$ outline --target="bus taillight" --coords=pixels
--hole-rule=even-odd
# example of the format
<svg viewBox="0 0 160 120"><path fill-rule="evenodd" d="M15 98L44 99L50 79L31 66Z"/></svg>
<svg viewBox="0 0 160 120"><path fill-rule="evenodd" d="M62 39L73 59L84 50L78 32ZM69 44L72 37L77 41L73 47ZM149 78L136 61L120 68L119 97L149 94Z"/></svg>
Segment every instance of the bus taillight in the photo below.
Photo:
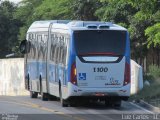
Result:
<svg viewBox="0 0 160 120"><path fill-rule="evenodd" d="M76 70L76 66L75 62L74 62L71 67L71 83L75 85L77 85L77 79Z"/></svg>
<svg viewBox="0 0 160 120"><path fill-rule="evenodd" d="M123 83L124 86L130 83L130 63L129 65L126 61L125 67L124 80L124 85Z"/></svg>

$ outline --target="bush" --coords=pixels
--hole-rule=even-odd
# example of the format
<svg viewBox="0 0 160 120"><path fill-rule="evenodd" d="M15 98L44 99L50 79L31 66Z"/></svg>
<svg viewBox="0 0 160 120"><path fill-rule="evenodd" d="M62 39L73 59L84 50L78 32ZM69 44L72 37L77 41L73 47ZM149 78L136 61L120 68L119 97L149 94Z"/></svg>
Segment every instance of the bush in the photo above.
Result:
<svg viewBox="0 0 160 120"><path fill-rule="evenodd" d="M131 102L133 100L138 100L142 99L148 102L153 99L158 98L159 100L160 96L160 91L159 93L160 89L160 84L157 84L156 82L154 83L149 86L144 86L142 90L141 90L136 94L131 96L130 98Z"/></svg>
<svg viewBox="0 0 160 120"><path fill-rule="evenodd" d="M154 77L151 79L158 80L160 79L160 68L156 65L150 65L149 67L149 71L148 75L151 77Z"/></svg>
<svg viewBox="0 0 160 120"><path fill-rule="evenodd" d="M160 78L160 68L156 65L150 65L149 67L149 71L150 75L152 75L156 80L156 78Z"/></svg>
<svg viewBox="0 0 160 120"><path fill-rule="evenodd" d="M154 82L159 83L160 83L160 67L159 67L156 65L150 65L149 68L148 74L147 72L143 77L145 81L146 80L150 82L151 83L156 83Z"/></svg>
<svg viewBox="0 0 160 120"><path fill-rule="evenodd" d="M160 96L160 68L158 66L154 65L150 65L149 68L149 70L147 74L145 75L144 76L144 80L150 81L148 82L151 83L150 86L144 86L142 90L141 90L136 94L131 96L130 99L131 100L137 100L142 99L149 102L150 101L153 99L158 98L159 100Z"/></svg>
<svg viewBox="0 0 160 120"><path fill-rule="evenodd" d="M143 79L149 81L151 83L153 83L155 79L153 76L148 73L149 74L145 74L143 77Z"/></svg>

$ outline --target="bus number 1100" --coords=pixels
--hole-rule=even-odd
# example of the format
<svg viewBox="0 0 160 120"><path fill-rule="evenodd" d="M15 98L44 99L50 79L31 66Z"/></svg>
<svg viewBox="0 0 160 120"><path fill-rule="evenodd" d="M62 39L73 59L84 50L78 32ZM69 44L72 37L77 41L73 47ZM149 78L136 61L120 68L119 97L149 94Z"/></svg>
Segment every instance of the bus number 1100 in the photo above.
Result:
<svg viewBox="0 0 160 120"><path fill-rule="evenodd" d="M94 67L93 70L95 72L107 72L108 70L108 68L106 67Z"/></svg>

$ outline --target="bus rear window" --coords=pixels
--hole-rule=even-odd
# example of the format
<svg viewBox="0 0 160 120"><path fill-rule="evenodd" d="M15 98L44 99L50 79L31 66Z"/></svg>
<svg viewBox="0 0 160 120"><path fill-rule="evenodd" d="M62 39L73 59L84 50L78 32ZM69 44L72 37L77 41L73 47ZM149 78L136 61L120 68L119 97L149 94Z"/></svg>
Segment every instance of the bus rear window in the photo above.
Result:
<svg viewBox="0 0 160 120"><path fill-rule="evenodd" d="M74 37L75 49L77 54L80 55L99 53L112 53L116 55L124 55L125 51L126 37L126 31L122 31L108 30L88 30L84 31L75 31L74 33Z"/></svg>

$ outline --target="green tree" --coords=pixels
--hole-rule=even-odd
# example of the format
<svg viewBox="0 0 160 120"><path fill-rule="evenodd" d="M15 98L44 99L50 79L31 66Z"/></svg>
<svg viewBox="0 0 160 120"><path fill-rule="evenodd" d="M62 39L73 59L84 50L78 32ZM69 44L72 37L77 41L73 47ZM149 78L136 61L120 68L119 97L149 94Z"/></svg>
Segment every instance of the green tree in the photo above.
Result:
<svg viewBox="0 0 160 120"><path fill-rule="evenodd" d="M13 3L6 1L0 3L0 46L1 44L0 51L0 58L6 57L4 56L6 55L16 51L18 47L18 44L17 39L18 41L19 26L22 24L18 21L20 20L15 19L13 15L16 9L16 7Z"/></svg>
<svg viewBox="0 0 160 120"><path fill-rule="evenodd" d="M134 15L137 11L133 6L131 2L123 0L99 0L102 2L103 6L96 10L96 14L100 20L106 21L110 21L113 22L117 24L123 25L124 27L128 27L130 23L130 17Z"/></svg>
<svg viewBox="0 0 160 120"><path fill-rule="evenodd" d="M132 53L133 58L138 59L140 60L140 64L142 64L143 60L147 55L148 57L148 53L150 49L147 49L147 46L151 43L147 42L147 36L145 35L145 31L148 27L153 25L155 22L155 18L153 17L156 12L157 12L158 8L158 4L157 0L145 0L137 1L139 0L135 0L131 2L133 3L132 4L138 11L131 17L130 22L129 30L131 34L132 51L133 55Z"/></svg>
<svg viewBox="0 0 160 120"><path fill-rule="evenodd" d="M19 20L20 20L20 21L22 24L20 28L20 32L18 38L20 40L24 40L26 36L26 33L28 28L31 24L33 21L38 20L39 20L37 17L37 19L33 17L36 13L34 12L36 8L40 5L41 5L43 0L22 0L21 4L20 2L18 9L17 7L15 14L14 12L14 17Z"/></svg>
<svg viewBox="0 0 160 120"><path fill-rule="evenodd" d="M98 18L95 13L97 9L101 7L102 5L100 1L96 0L72 0L72 2L70 4L73 14L73 18L79 20L88 20L92 21L94 20L98 20Z"/></svg>
<svg viewBox="0 0 160 120"><path fill-rule="evenodd" d="M72 15L71 9L69 9L69 4L73 1L71 0L51 0L53 1L49 0L46 0L42 2L42 4L35 8L33 16L34 19L49 20L64 19L71 19Z"/></svg>
<svg viewBox="0 0 160 120"><path fill-rule="evenodd" d="M160 46L160 23L157 23L153 25L154 26L148 27L145 31L145 35L148 36L148 40L147 38L148 42L148 47L150 47L153 43L154 47L159 46Z"/></svg>

